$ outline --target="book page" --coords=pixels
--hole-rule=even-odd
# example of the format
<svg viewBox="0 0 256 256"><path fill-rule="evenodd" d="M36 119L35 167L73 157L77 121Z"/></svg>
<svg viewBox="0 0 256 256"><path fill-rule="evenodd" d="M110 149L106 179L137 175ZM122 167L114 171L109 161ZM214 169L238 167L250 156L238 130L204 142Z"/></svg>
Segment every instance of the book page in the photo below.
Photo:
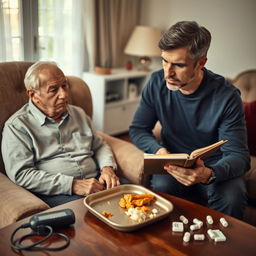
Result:
<svg viewBox="0 0 256 256"><path fill-rule="evenodd" d="M217 150L220 147L228 141L226 140L222 140L218 142L208 146L198 149L195 150L191 153L189 158L192 159L202 156L203 156L207 153L209 152L210 153L213 151Z"/></svg>
<svg viewBox="0 0 256 256"><path fill-rule="evenodd" d="M169 154L148 154L144 153L144 159L188 159L189 157L189 155L185 153Z"/></svg>

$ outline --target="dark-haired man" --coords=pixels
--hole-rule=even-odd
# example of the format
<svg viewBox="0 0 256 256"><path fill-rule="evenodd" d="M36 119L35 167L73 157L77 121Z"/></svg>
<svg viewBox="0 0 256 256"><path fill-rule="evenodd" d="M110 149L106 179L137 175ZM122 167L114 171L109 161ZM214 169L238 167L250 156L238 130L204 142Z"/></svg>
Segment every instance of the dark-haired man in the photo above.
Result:
<svg viewBox="0 0 256 256"><path fill-rule="evenodd" d="M221 76L209 71L204 67L207 60L207 53L211 40L211 34L206 28L199 26L196 22L184 21L175 24L164 34L159 42L159 47L162 51L162 63L163 69L153 73L146 87L144 88L141 101L130 127L130 136L132 140L139 148L148 153L165 154L169 152L174 153L189 153L196 149L212 144L223 139L229 141L222 148L205 161L198 160L193 168L183 168L171 165L165 165L166 174L156 174L152 176L151 187L156 190L179 196L183 196L192 189L198 189L201 196L206 198L211 208L241 219L246 203L246 191L243 176L250 166L250 161L247 144L244 116L239 90L229 83ZM162 127L160 143L153 135L152 130L158 120Z"/></svg>

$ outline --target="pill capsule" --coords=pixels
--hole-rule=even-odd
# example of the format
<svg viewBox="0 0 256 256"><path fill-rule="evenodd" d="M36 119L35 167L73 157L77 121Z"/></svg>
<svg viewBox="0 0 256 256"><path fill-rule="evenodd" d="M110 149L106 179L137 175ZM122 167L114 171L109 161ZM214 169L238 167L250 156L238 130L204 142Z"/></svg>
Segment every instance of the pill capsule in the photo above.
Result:
<svg viewBox="0 0 256 256"><path fill-rule="evenodd" d="M198 224L192 224L194 225L190 225L190 230L195 231L193 230L197 230L201 228Z"/></svg>
<svg viewBox="0 0 256 256"><path fill-rule="evenodd" d="M220 218L220 223L221 223L223 227L228 227L228 223L225 218L221 217L223 218Z"/></svg>
<svg viewBox="0 0 256 256"><path fill-rule="evenodd" d="M183 232L184 231L184 227L182 222L173 222L172 225L172 231L175 232Z"/></svg>
<svg viewBox="0 0 256 256"><path fill-rule="evenodd" d="M185 216L181 215L179 218L184 224L188 224L188 220Z"/></svg>
<svg viewBox="0 0 256 256"><path fill-rule="evenodd" d="M214 235L214 241L217 242L222 242L226 241L226 237L225 236L222 232L221 230L217 229L216 230L212 230L212 232Z"/></svg>
<svg viewBox="0 0 256 256"><path fill-rule="evenodd" d="M203 234L194 234L194 240L201 240L201 241L205 239L205 235Z"/></svg>
<svg viewBox="0 0 256 256"><path fill-rule="evenodd" d="M216 236L214 232L213 233L212 229L208 229L207 232L211 239L214 239Z"/></svg>
<svg viewBox="0 0 256 256"><path fill-rule="evenodd" d="M189 242L190 240L190 233L189 232L185 232L185 233L183 237L183 241L185 242Z"/></svg>
<svg viewBox="0 0 256 256"><path fill-rule="evenodd" d="M212 216L208 215L206 218L207 223L211 225L213 224L213 220Z"/></svg>
<svg viewBox="0 0 256 256"><path fill-rule="evenodd" d="M200 220L196 218L194 218L193 221L193 223L198 225L199 227L200 225L200 229L203 225L203 222Z"/></svg>

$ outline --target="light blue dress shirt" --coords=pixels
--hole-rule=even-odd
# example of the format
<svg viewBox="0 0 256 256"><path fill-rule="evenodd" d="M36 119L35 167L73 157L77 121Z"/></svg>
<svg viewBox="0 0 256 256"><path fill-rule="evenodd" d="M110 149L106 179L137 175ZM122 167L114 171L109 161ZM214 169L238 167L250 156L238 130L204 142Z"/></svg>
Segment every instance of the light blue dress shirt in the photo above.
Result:
<svg viewBox="0 0 256 256"><path fill-rule="evenodd" d="M47 195L72 194L72 183L74 178L81 179L95 178L104 166L117 167L110 148L96 133L92 126L90 119L81 108L68 104L67 113L63 115L61 122L59 124L44 114L30 101L26 104L6 121L3 132L2 145L2 154L7 175L15 183L31 191Z"/></svg>

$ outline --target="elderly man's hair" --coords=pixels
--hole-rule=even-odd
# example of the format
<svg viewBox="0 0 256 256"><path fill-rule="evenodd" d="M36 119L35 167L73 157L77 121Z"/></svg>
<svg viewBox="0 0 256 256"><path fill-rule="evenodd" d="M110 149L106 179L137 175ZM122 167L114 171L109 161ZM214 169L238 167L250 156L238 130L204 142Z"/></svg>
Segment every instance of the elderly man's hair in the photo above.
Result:
<svg viewBox="0 0 256 256"><path fill-rule="evenodd" d="M40 89L40 82L39 75L40 71L44 69L45 67L54 66L58 67L56 63L55 62L47 61L38 61L28 68L24 79L24 83L27 90L31 89L38 90Z"/></svg>
<svg viewBox="0 0 256 256"><path fill-rule="evenodd" d="M188 47L191 57L196 60L202 57L206 57L211 41L211 35L209 31L204 27L200 26L194 21L182 21L178 22L169 28L163 35L158 44L159 48L164 51L176 49L184 47Z"/></svg>

